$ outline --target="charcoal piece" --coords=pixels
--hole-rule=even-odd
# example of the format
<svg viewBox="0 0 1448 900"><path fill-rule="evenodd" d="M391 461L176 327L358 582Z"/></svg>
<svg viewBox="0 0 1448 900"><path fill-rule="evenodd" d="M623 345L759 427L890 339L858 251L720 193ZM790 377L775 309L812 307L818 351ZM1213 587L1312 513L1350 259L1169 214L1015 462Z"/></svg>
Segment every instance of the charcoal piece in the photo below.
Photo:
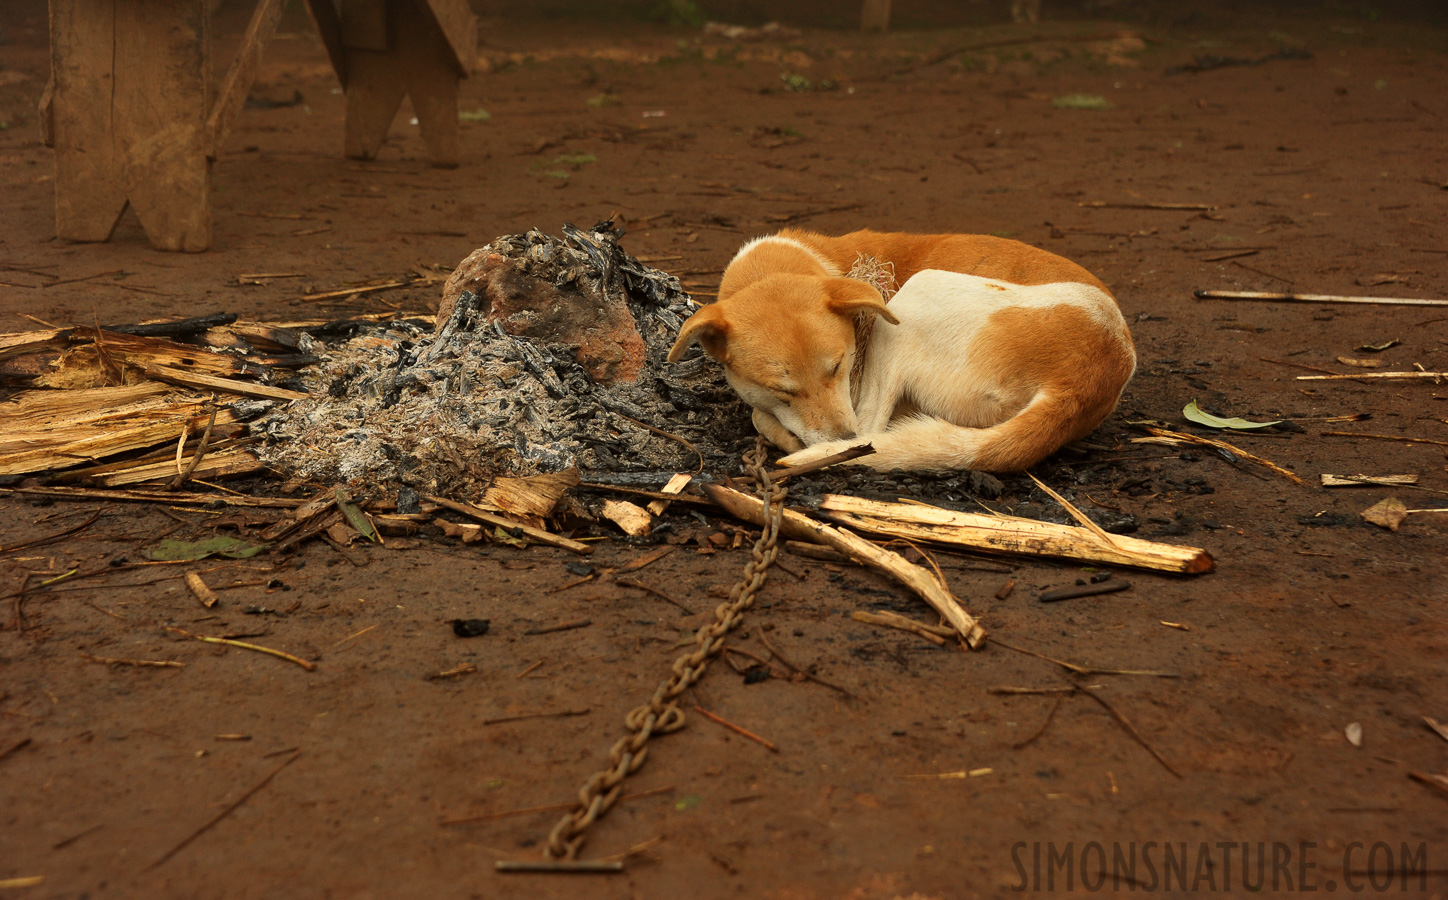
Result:
<svg viewBox="0 0 1448 900"><path fill-rule="evenodd" d="M765 666L756 664L745 670L743 680L745 685L753 685L767 680L771 677L769 669Z"/></svg>
<svg viewBox="0 0 1448 900"><path fill-rule="evenodd" d="M482 636L488 633L490 626L490 619L453 619L452 624L452 629L455 635L461 638L469 638Z"/></svg>
<svg viewBox="0 0 1448 900"><path fill-rule="evenodd" d="M397 513L404 515L413 515L421 512L421 506L420 495L410 487L403 486L398 489L397 500Z"/></svg>

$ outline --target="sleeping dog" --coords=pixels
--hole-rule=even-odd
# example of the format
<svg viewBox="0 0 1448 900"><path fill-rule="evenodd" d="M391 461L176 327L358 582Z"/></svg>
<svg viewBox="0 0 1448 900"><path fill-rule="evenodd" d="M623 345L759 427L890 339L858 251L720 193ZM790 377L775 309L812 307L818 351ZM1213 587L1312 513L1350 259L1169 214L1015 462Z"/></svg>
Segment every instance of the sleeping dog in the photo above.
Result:
<svg viewBox="0 0 1448 900"><path fill-rule="evenodd" d="M781 464L800 465L868 441L876 452L857 461L881 469L970 469L1020 472L1094 429L1112 410L1136 366L1133 342L1114 298L1101 282L1074 262L1019 242L989 236L896 234L859 231L838 237L788 230L746 243L724 272L717 302L703 307L684 324L668 358L676 362L695 341L723 365L732 388L752 406L755 428L788 454ZM846 274L863 261L875 275L871 280Z"/></svg>

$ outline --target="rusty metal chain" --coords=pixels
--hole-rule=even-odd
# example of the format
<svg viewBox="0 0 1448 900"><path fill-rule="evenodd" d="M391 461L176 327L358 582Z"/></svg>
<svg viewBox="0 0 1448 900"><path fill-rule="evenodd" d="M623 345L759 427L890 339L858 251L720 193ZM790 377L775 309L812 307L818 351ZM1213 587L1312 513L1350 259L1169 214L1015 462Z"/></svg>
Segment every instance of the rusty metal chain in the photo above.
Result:
<svg viewBox="0 0 1448 900"><path fill-rule="evenodd" d="M624 721L630 732L610 749L610 766L591 775L578 792L578 806L563 817L553 829L544 850L545 858L573 860L586 839L589 827L615 804L622 791L624 780L642 766L647 756L649 740L656 735L674 732L684 727L686 717L674 700L702 677L708 666L722 651L727 633L737 627L767 578L767 571L776 559L785 488L770 481L764 463L767 457L762 436L753 450L743 455L744 464L754 478L765 507L765 526L739 581L731 591L730 599L717 607L715 621L697 631L694 649L674 660L671 676L661 682L648 702L630 711Z"/></svg>

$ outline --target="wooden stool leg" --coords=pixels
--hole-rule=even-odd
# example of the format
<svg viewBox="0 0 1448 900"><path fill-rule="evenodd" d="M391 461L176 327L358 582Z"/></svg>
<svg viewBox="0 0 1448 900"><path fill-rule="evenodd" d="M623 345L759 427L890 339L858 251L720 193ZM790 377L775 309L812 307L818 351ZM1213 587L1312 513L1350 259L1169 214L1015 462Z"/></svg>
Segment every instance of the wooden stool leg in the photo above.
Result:
<svg viewBox="0 0 1448 900"><path fill-rule="evenodd" d="M346 92L345 157L366 160L374 159L386 138L406 91L406 84L396 66L396 50L379 51L345 48L348 82Z"/></svg>
<svg viewBox="0 0 1448 900"><path fill-rule="evenodd" d="M126 206L126 195L122 186L121 169L111 138L111 93L114 80L112 49L114 30L113 3L109 0L52 0L50 11L53 91L51 109L51 136L55 150L56 177L55 189L57 237L75 241L107 241Z"/></svg>
<svg viewBox="0 0 1448 900"><path fill-rule="evenodd" d="M402 69L430 162L434 167L455 168L461 163L458 116L459 73L444 35L423 12L404 0L398 0L391 5L400 15L394 21L399 64Z"/></svg>
<svg viewBox="0 0 1448 900"><path fill-rule="evenodd" d="M207 32L207 0L150 0L116 4L116 71L113 131L124 169L127 195L153 245L162 250L197 252L210 248L212 227L209 203L211 168L206 126L210 74Z"/></svg>

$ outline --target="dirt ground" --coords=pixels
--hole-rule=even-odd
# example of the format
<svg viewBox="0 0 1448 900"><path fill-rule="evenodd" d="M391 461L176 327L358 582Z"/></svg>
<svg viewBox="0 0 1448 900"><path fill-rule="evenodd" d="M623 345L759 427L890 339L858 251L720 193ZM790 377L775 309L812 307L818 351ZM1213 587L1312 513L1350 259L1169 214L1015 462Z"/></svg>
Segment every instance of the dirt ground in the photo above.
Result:
<svg viewBox="0 0 1448 900"><path fill-rule="evenodd" d="M622 217L626 247L707 292L740 242L782 226L999 233L1084 263L1116 291L1140 351L1139 373L1085 455L1062 454L1037 471L1090 509L1115 508L1140 520L1139 536L1208 548L1220 568L1194 580L1130 572L1127 592L1045 605L1038 592L1086 575L1075 565L941 555L951 587L1000 641L1089 667L1167 671L1180 676L1080 675L998 644L970 654L850 620L850 610L889 608L934 621L925 605L881 575L787 555L731 644L768 659L763 641L852 696L806 681L745 679L721 663L685 698L777 743L776 754L691 712L687 729L656 740L624 803L594 827L583 856L611 857L652 841L618 875L499 875L495 860L538 858L557 809L444 826L441 821L567 803L607 751L748 558L746 550L682 548L635 574L694 612L601 579L565 590L575 558L560 550L460 544L431 535L343 555L315 541L294 554L199 564L223 599L202 610L172 568L137 568L32 592L0 602L0 890L18 897L565 897L963 898L1067 886L1046 853L1071 848L1073 886L1179 894L1367 887L1434 897L1448 893L1448 795L1408 775L1448 772L1448 746L1421 718L1448 720L1448 515L1412 514L1396 533L1362 522L1357 513L1391 494L1414 508L1448 507L1448 387L1432 381L1302 382L1306 366L1348 373L1338 357L1384 359L1389 369L1448 369L1448 309L1196 301L1198 287L1448 298L1448 23L1363 5L1162 24L1095 18L870 37L831 30L739 43L682 26L483 20L480 73L463 84L463 166L432 170L406 106L375 164L342 158L343 99L306 17L294 9L269 47L254 98L299 104L246 109L215 172L215 248L197 256L153 252L132 217L103 245L54 240L51 158L33 117L48 63L44 3L6 0L0 49L0 330L229 311L266 320L433 307L436 288L381 293L347 307L303 303L298 296L434 263L448 268L496 235ZM0 495L0 547L14 547L101 515L74 539L0 555L0 590L141 555L160 533L199 539L217 530L214 514L137 505L26 501ZM1130 443L1135 418L1177 422L1189 400L1232 416L1294 419L1298 427L1225 438L1300 474L1305 486L1208 452ZM178 638L162 626L241 636L315 660L318 668ZM1319 473L1420 474L1422 489L1320 489ZM617 537L597 542L590 564L602 570L637 558L653 545ZM1112 852L1151 842L1156 869L1111 881ZM1092 687L1165 763L1088 696L993 693L999 687L1061 688ZM1251 65L1173 72L1204 53L1255 60L1286 47L1310 51ZM1276 841L1293 859L1264 885L1253 869ZM296 760L174 855L166 855L287 760ZM224 7L217 22L223 54L244 27L245 11ZM181 669L104 666L84 655L183 662ZM997 509L1044 502L1013 478ZM455 618L491 619L485 637L456 638ZM724 521L678 513L678 526L707 536ZM305 277L238 286L239 273L305 272ZM1162 882L1166 846L1185 854L1185 874ZM1059 107L1073 93L1104 97L1109 109ZM1328 430L1419 438L1419 444L1323 435ZM432 682L423 677L466 662L476 673ZM525 632L583 618L589 627L533 636ZM1208 204L1211 210L1126 208L1149 203ZM253 534L260 514L229 523Z"/></svg>

